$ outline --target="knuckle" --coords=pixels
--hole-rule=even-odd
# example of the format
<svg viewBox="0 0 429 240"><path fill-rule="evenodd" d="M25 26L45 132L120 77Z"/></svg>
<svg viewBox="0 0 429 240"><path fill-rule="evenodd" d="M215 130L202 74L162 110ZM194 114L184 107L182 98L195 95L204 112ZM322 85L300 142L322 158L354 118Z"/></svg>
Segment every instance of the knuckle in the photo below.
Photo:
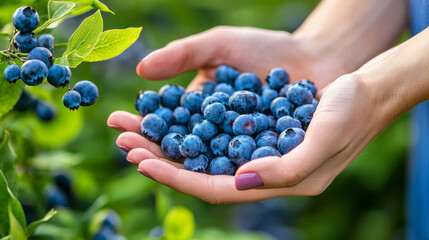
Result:
<svg viewBox="0 0 429 240"><path fill-rule="evenodd" d="M299 183L301 182L304 177L304 173L303 175L300 171L283 168L281 168L281 178L282 184L283 182L286 187L291 187L295 186Z"/></svg>
<svg viewBox="0 0 429 240"><path fill-rule="evenodd" d="M200 198L204 201L211 204L216 205L224 204L224 200L223 200L219 197L220 195L216 193L216 184L213 178L214 177L208 176L206 178L206 186L207 186L206 190L202 196Z"/></svg>

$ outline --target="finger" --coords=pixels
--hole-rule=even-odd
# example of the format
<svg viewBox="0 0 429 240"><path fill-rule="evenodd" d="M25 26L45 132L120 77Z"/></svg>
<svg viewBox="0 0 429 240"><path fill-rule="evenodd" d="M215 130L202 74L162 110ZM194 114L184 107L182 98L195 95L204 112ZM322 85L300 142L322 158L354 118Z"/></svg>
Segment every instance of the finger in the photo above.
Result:
<svg viewBox="0 0 429 240"><path fill-rule="evenodd" d="M107 125L112 128L116 129L120 131L129 131L133 132L140 133L140 125L142 118L141 116L135 115L128 112L122 111L118 111L111 113L107 121Z"/></svg>
<svg viewBox="0 0 429 240"><path fill-rule="evenodd" d="M307 131L304 141L291 151L281 157L267 157L251 161L245 164L238 169L236 175L236 184L237 188L242 190L254 188L278 188L295 186L304 180L320 166L335 154L341 151L343 145L339 145L335 138L341 139L332 127L336 125L328 119L320 121L314 118Z"/></svg>
<svg viewBox="0 0 429 240"><path fill-rule="evenodd" d="M225 42L220 39L226 37L218 33L219 31L210 30L205 32L179 40L174 41L163 48L155 51L143 59L138 65L136 71L141 77L154 80L167 79L189 70L198 69L205 67L214 67L223 63L222 58L227 50L227 47L223 46Z"/></svg>
<svg viewBox="0 0 429 240"><path fill-rule="evenodd" d="M157 156L151 152L146 149L142 148L135 148L129 152L127 156L127 160L135 164L135 165L139 165L139 163L145 160L150 159L154 159L162 161L167 163L177 168L182 168L183 170L183 164L176 162L174 162L164 158L161 158Z"/></svg>
<svg viewBox="0 0 429 240"><path fill-rule="evenodd" d="M142 148L146 149L155 155L159 158L166 158L159 145L155 143L150 141L142 136L136 133L132 132L125 132L121 134L118 137L116 142L119 147L123 147L127 148L131 150L137 148Z"/></svg>
<svg viewBox="0 0 429 240"><path fill-rule="evenodd" d="M203 71L200 71L197 75L190 83L187 87L186 91L188 92L192 91L201 90L204 83L209 81L210 80Z"/></svg>
<svg viewBox="0 0 429 240"><path fill-rule="evenodd" d="M148 159L139 163L139 172L146 176L175 190L201 199L213 204L225 204L241 202L249 202L256 201L283 196L287 196L308 195L304 185L296 186L291 188L279 189L257 189L245 191L239 191L236 189L233 176L221 175L213 176L185 170L183 169L179 169L167 163L153 159Z"/></svg>

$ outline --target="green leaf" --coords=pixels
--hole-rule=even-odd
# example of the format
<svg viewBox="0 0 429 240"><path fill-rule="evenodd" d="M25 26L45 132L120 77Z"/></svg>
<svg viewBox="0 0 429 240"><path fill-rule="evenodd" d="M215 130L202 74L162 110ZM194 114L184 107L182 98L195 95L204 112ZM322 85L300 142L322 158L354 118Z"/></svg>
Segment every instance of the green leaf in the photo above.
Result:
<svg viewBox="0 0 429 240"><path fill-rule="evenodd" d="M6 236L0 239L1 240L10 240L11 238L11 236L9 235Z"/></svg>
<svg viewBox="0 0 429 240"><path fill-rule="evenodd" d="M11 236L11 240L23 240L27 239L25 232L22 225L20 223L16 218L14 215L11 205L9 205L8 213L9 213L10 228L9 232Z"/></svg>
<svg viewBox="0 0 429 240"><path fill-rule="evenodd" d="M102 11L107 12L114 14L107 6L98 0L62 0L60 1L67 2L73 2L73 3L85 5L90 6L93 8L98 9Z"/></svg>
<svg viewBox="0 0 429 240"><path fill-rule="evenodd" d="M43 218L33 222L26 228L26 232L28 237L30 237L34 232L42 223L46 222L52 218L57 212L55 209L51 209Z"/></svg>
<svg viewBox="0 0 429 240"><path fill-rule="evenodd" d="M138 38L142 29L141 27L139 28L115 29L106 31L102 33L100 38L96 45L90 54L85 57L84 61L91 62L101 61L109 59L115 57L119 55L135 42Z"/></svg>
<svg viewBox="0 0 429 240"><path fill-rule="evenodd" d="M10 139L10 135L8 131L6 129L3 139L0 144L0 154L1 158L0 165L0 169L3 173L8 182L8 185L12 192L12 193L16 194L18 189L18 180L17 173L15 167L15 161L17 157L16 153L13 148L9 139Z"/></svg>
<svg viewBox="0 0 429 240"><path fill-rule="evenodd" d="M22 92L24 86L23 82L19 80L19 81L13 84L9 84L4 78L3 74L4 70L8 65L8 63L6 62L0 62L0 112L0 116L1 116L10 111L16 103L18 100ZM0 57L0 61L4 58Z"/></svg>
<svg viewBox="0 0 429 240"><path fill-rule="evenodd" d="M97 12L85 19L78 28L73 34L70 38L67 47L67 49L64 53L63 57L67 56L66 57L69 62L70 67L76 67L83 61L84 57L92 51L97 43L102 33L103 27L103 22L102 17L100 11Z"/></svg>
<svg viewBox="0 0 429 240"><path fill-rule="evenodd" d="M164 222L164 227L165 235L166 239L177 240L183 240L190 239L194 233L194 218L192 212L186 208L181 206L179 206L171 209L166 218Z"/></svg>
<svg viewBox="0 0 429 240"><path fill-rule="evenodd" d="M35 30L33 31L36 33L40 32L46 28L53 28L58 26L65 18L65 17L76 9L76 4L69 2L48 1L48 15L49 19L41 25Z"/></svg>
<svg viewBox="0 0 429 240"><path fill-rule="evenodd" d="M65 66L69 66L69 63L67 59L62 57L60 58L55 59L54 64L62 65Z"/></svg>
<svg viewBox="0 0 429 240"><path fill-rule="evenodd" d="M25 216L22 207L11 191L9 187L6 179L2 171L0 169L0 227L0 237L7 236L10 229L9 212L10 207L14 216L21 226L25 226L26 224Z"/></svg>

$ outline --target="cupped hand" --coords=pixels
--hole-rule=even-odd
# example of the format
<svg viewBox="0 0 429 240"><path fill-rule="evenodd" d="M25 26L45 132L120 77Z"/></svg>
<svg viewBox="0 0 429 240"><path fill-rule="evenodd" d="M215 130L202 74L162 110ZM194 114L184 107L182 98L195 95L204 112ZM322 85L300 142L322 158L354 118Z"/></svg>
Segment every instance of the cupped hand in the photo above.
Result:
<svg viewBox="0 0 429 240"><path fill-rule="evenodd" d="M125 149L131 149L128 154L127 159L138 166L140 172L156 181L186 194L191 195L214 204L219 204L255 201L283 196L310 195L317 195L324 191L338 174L348 166L360 153L364 148L384 127L384 122L371 113L380 110L381 106L374 104L371 89L358 75L347 75L338 79L327 89L322 98L307 131L304 141L290 152L280 157L267 157L251 161L245 164L238 169L235 176L214 176L183 170L183 164L171 161L163 154L158 144L151 142L140 135L140 127L141 117L125 112L115 112L109 117L108 124L124 131L117 139L117 144Z"/></svg>
<svg viewBox="0 0 429 240"><path fill-rule="evenodd" d="M198 70L196 77L188 86L187 91L197 90L205 81L213 80L215 70L219 65L226 64L231 66L242 72L250 71L258 75L263 82L270 70L277 67L283 67L290 75L291 81L295 82L301 79L310 79L320 89L338 77L346 73L346 68L339 57L319 52L317 42L306 39L302 40L289 33L281 31L274 31L244 27L228 27L222 26L179 40L173 41L165 47L153 52L141 61L137 67L137 73L142 77L149 80L169 79L183 72L191 70Z"/></svg>

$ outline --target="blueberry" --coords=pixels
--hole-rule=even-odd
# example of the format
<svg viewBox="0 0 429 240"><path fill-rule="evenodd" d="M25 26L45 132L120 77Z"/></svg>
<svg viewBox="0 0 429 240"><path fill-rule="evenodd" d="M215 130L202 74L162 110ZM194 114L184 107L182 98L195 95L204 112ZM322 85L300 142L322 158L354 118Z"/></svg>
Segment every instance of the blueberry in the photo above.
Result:
<svg viewBox="0 0 429 240"><path fill-rule="evenodd" d="M192 158L198 156L201 152L203 147L203 143L201 139L201 138L195 135L190 134L185 136L184 136L181 141L179 147L180 152L183 157L190 157Z"/></svg>
<svg viewBox="0 0 429 240"><path fill-rule="evenodd" d="M261 87L262 92L266 90L266 89L270 89L269 85L267 84L262 85L262 89Z"/></svg>
<svg viewBox="0 0 429 240"><path fill-rule="evenodd" d="M38 47L42 47L46 48L51 52L53 51L54 47L54 37L50 34L43 34L39 36L37 40L37 45Z"/></svg>
<svg viewBox="0 0 429 240"><path fill-rule="evenodd" d="M277 148L278 133L274 131L268 130L261 132L255 139L257 147L269 146L275 148Z"/></svg>
<svg viewBox="0 0 429 240"><path fill-rule="evenodd" d="M199 136L202 140L202 141L206 142L210 140L215 136L217 135L218 131L218 130L215 124L207 120L203 120L203 121L196 124L195 125L192 131L192 134Z"/></svg>
<svg viewBox="0 0 429 240"><path fill-rule="evenodd" d="M316 106L315 106L312 104L305 104L295 109L294 115L294 119L295 118L301 122L302 126L302 128L306 131L311 120L312 120L314 112L316 111Z"/></svg>
<svg viewBox="0 0 429 240"><path fill-rule="evenodd" d="M57 187L55 186L48 191L47 196L47 202L48 208L67 207L69 206L69 202L66 195Z"/></svg>
<svg viewBox="0 0 429 240"><path fill-rule="evenodd" d="M37 40L34 34L30 32L18 32L14 37L14 46L21 51L21 52L26 53L30 52L32 49L36 47Z"/></svg>
<svg viewBox="0 0 429 240"><path fill-rule="evenodd" d="M259 133L263 131L268 129L268 118L265 114L256 112L250 115L254 118L256 124L256 128L255 133Z"/></svg>
<svg viewBox="0 0 429 240"><path fill-rule="evenodd" d="M103 228L104 227L108 227L112 229L114 231L116 231L118 227L120 222L120 218L118 214L115 211L111 210L106 217L102 223Z"/></svg>
<svg viewBox="0 0 429 240"><path fill-rule="evenodd" d="M196 113L192 115L189 120L188 124L188 128L189 132L193 132L192 131L196 123L203 121L204 119L202 115L203 114L197 113Z"/></svg>
<svg viewBox="0 0 429 240"><path fill-rule="evenodd" d="M213 96L207 96L209 97L205 98L201 106L201 112L203 113L206 106L207 106L211 104L216 102L220 102L220 101L217 97Z"/></svg>
<svg viewBox="0 0 429 240"><path fill-rule="evenodd" d="M99 93L98 90L97 86L93 83L89 81L85 80L76 83L72 90L74 90L80 93L81 97L81 106L89 106L95 103L98 98Z"/></svg>
<svg viewBox="0 0 429 240"><path fill-rule="evenodd" d="M204 118L214 123L219 124L222 122L225 116L226 110L223 104L216 102L218 103L213 103L207 106L204 110Z"/></svg>
<svg viewBox="0 0 429 240"><path fill-rule="evenodd" d="M271 104L270 107L272 113L277 119L282 117L284 116L288 116L292 115L294 108L293 104L289 102L286 98L282 97L278 97L274 99Z"/></svg>
<svg viewBox="0 0 429 240"><path fill-rule="evenodd" d="M71 90L73 91L67 91L69 92L65 93L62 100L65 107L71 109L69 110L74 110L79 108L81 101L81 96L79 92L75 91Z"/></svg>
<svg viewBox="0 0 429 240"><path fill-rule="evenodd" d="M287 95L287 99L296 106L300 106L304 104L311 104L313 99L313 96L310 90L305 86L301 84L294 84L289 87L289 88L286 94Z"/></svg>
<svg viewBox="0 0 429 240"><path fill-rule="evenodd" d="M277 120L274 116L269 115L268 117L267 115L268 121L268 129L272 130L276 130L276 126Z"/></svg>
<svg viewBox="0 0 429 240"><path fill-rule="evenodd" d="M182 138L182 135L177 133L169 133L162 139L161 144L161 149L166 156L172 159L180 159L182 156L179 149L180 142Z"/></svg>
<svg viewBox="0 0 429 240"><path fill-rule="evenodd" d="M180 100L180 104L185 107L192 113L201 113L201 107L202 103L204 100L204 94L200 91L195 91L191 92L184 93Z"/></svg>
<svg viewBox="0 0 429 240"><path fill-rule="evenodd" d="M35 111L36 115L39 119L43 121L48 122L54 119L56 113L55 109L51 106L44 103L40 101L38 101L35 107Z"/></svg>
<svg viewBox="0 0 429 240"><path fill-rule="evenodd" d="M143 119L141 123L141 132L144 137L151 141L156 142L160 142L165 135L167 134L168 130L167 124L165 122L162 118L155 114L151 113L146 115Z"/></svg>
<svg viewBox="0 0 429 240"><path fill-rule="evenodd" d="M233 131L235 135L251 135L255 133L256 129L256 122L254 118L250 115L240 115L240 116L236 118L233 124Z"/></svg>
<svg viewBox="0 0 429 240"><path fill-rule="evenodd" d="M189 132L186 126L184 125L171 125L168 130L168 133L177 133L183 136L189 133Z"/></svg>
<svg viewBox="0 0 429 240"><path fill-rule="evenodd" d="M70 76L68 75L69 71L66 69L70 67L66 66L58 65L54 64L49 68L48 73L47 79L49 83L53 86L58 88L67 86L69 84Z"/></svg>
<svg viewBox="0 0 429 240"><path fill-rule="evenodd" d="M36 29L39 25L40 21L39 16L36 10L32 8L27 6L26 8L25 6L17 9L14 13L12 17L12 20L13 24L17 30L24 32L31 32Z"/></svg>
<svg viewBox="0 0 429 240"><path fill-rule="evenodd" d="M18 79L22 78L20 76L20 71L21 71L19 66L15 64L14 64L7 66L4 71L4 76L5 80L9 83L15 83Z"/></svg>
<svg viewBox="0 0 429 240"><path fill-rule="evenodd" d="M111 240L115 239L116 236L114 230L112 228L105 226L107 227L102 227L101 230L94 235L93 240Z"/></svg>
<svg viewBox="0 0 429 240"><path fill-rule="evenodd" d="M247 90L258 94L262 91L261 90L262 85L260 80L255 74L251 73L243 73L239 75L235 81L234 86L235 89L238 90Z"/></svg>
<svg viewBox="0 0 429 240"><path fill-rule="evenodd" d="M22 91L22 93L17 103L15 104L14 109L18 111L26 111L35 107L38 101L33 96L29 94L25 91Z"/></svg>
<svg viewBox="0 0 429 240"><path fill-rule="evenodd" d="M230 95L234 93L235 91L235 90L232 85L225 83L220 83L215 87L214 92L222 92L226 93Z"/></svg>
<svg viewBox="0 0 429 240"><path fill-rule="evenodd" d="M238 116L240 116L241 115L234 111L227 111L225 114L224 120L222 122L219 126L222 131L228 134L233 135L234 135L233 128L233 123Z"/></svg>
<svg viewBox="0 0 429 240"><path fill-rule="evenodd" d="M317 107L319 103L319 101L317 99L313 98L312 104Z"/></svg>
<svg viewBox="0 0 429 240"><path fill-rule="evenodd" d="M279 96L278 92L270 88L266 88L266 89L262 91L262 96L261 94L262 102L264 109L270 109L270 105L273 100Z"/></svg>
<svg viewBox="0 0 429 240"><path fill-rule="evenodd" d="M209 167L210 171L210 175L234 175L236 169L234 163L228 158L223 156L215 158L211 161Z"/></svg>
<svg viewBox="0 0 429 240"><path fill-rule="evenodd" d="M185 89L182 87L177 85L173 85L167 84L162 87L159 91L160 100L162 105L173 110L180 105L180 100L182 96L185 92Z"/></svg>
<svg viewBox="0 0 429 240"><path fill-rule="evenodd" d="M149 113L154 112L157 108L158 110L161 101L160 98L156 92L149 90L145 91L144 92L140 91L135 101L135 107L138 112L141 116L144 116Z"/></svg>
<svg viewBox="0 0 429 240"><path fill-rule="evenodd" d="M230 96L229 100L229 104L232 110L233 110L241 114L249 113L253 113L256 110L257 106L257 98L255 94L251 92L247 91L238 91L236 92Z"/></svg>
<svg viewBox="0 0 429 240"><path fill-rule="evenodd" d="M190 171L202 173L206 173L207 168L209 164L209 160L208 159L205 155L201 154L195 157L189 157L185 159L184 163L184 167L185 169Z"/></svg>
<svg viewBox="0 0 429 240"><path fill-rule="evenodd" d="M292 84L288 84L284 86L284 88L283 86L279 92L279 96L283 97L287 97L287 92L289 88L291 85Z"/></svg>
<svg viewBox="0 0 429 240"><path fill-rule="evenodd" d="M217 156L224 156L228 155L228 145L231 139L231 136L225 133L222 133L213 138L210 142L210 148L213 154Z"/></svg>
<svg viewBox="0 0 429 240"><path fill-rule="evenodd" d="M276 131L279 133L281 133L288 128L302 128L301 122L300 121L289 116L285 116L278 119L276 125Z"/></svg>
<svg viewBox="0 0 429 240"><path fill-rule="evenodd" d="M48 68L50 68L52 65L53 64L52 59L52 54L47 48L41 47L35 47L29 52L28 57L29 60L40 60L45 63Z"/></svg>
<svg viewBox="0 0 429 240"><path fill-rule="evenodd" d="M154 113L159 116L165 121L168 126L171 126L173 123L173 111L171 109L167 108L159 108L155 110Z"/></svg>
<svg viewBox="0 0 429 240"><path fill-rule="evenodd" d="M289 128L287 129L281 133L278 139L277 148L279 150L281 154L286 154L301 143L304 139L305 133L305 131L299 128Z"/></svg>
<svg viewBox="0 0 429 240"><path fill-rule="evenodd" d="M251 160L251 156L253 152L256 148L256 144L253 138L249 136L245 135L241 135L234 137L230 142L228 148L229 157L233 162L239 166L242 165Z"/></svg>
<svg viewBox="0 0 429 240"><path fill-rule="evenodd" d="M304 80L300 80L298 83L307 87L311 92L314 98L315 96L316 98L317 93L317 89L314 84L314 83L306 79L302 79Z"/></svg>
<svg viewBox="0 0 429 240"><path fill-rule="evenodd" d="M214 93L214 90L217 84L214 82L207 82L203 84L202 93L208 95L210 95Z"/></svg>
<svg viewBox="0 0 429 240"><path fill-rule="evenodd" d="M272 147L268 146L264 146L256 149L253 153L251 157L251 161L252 160L265 157L271 156L275 156L279 157L281 156L280 152Z"/></svg>
<svg viewBox="0 0 429 240"><path fill-rule="evenodd" d="M239 73L237 70L229 66L225 65L222 65L217 68L215 75L217 82L222 83L233 84L236 78L238 77Z"/></svg>
<svg viewBox="0 0 429 240"><path fill-rule="evenodd" d="M46 65L42 61L38 60L29 60L24 63L21 68L21 78L26 85L32 86L36 86L43 82L43 81L46 77L48 73L48 69Z"/></svg>
<svg viewBox="0 0 429 240"><path fill-rule="evenodd" d="M216 92L212 94L212 97L214 97L218 98L221 103L224 104L225 108L228 110L230 109L229 102L230 95L226 93L222 92Z"/></svg>
<svg viewBox="0 0 429 240"><path fill-rule="evenodd" d="M187 124L189 120L191 115L188 109L184 107L178 106L180 107L175 108L175 109L173 112L173 122L177 124Z"/></svg>
<svg viewBox="0 0 429 240"><path fill-rule="evenodd" d="M72 183L71 178L67 175L63 173L59 173L54 176L54 181L56 186L63 192L68 196L71 196L72 192Z"/></svg>
<svg viewBox="0 0 429 240"><path fill-rule="evenodd" d="M260 112L264 112L265 110L265 109L262 99L260 95L255 93L254 95L256 96L257 100L257 106L255 110L255 111Z"/></svg>
<svg viewBox="0 0 429 240"><path fill-rule="evenodd" d="M273 89L279 89L283 87L284 85L289 83L289 76L287 72L284 69L280 68L275 68L271 70L266 80L267 80L269 86Z"/></svg>

